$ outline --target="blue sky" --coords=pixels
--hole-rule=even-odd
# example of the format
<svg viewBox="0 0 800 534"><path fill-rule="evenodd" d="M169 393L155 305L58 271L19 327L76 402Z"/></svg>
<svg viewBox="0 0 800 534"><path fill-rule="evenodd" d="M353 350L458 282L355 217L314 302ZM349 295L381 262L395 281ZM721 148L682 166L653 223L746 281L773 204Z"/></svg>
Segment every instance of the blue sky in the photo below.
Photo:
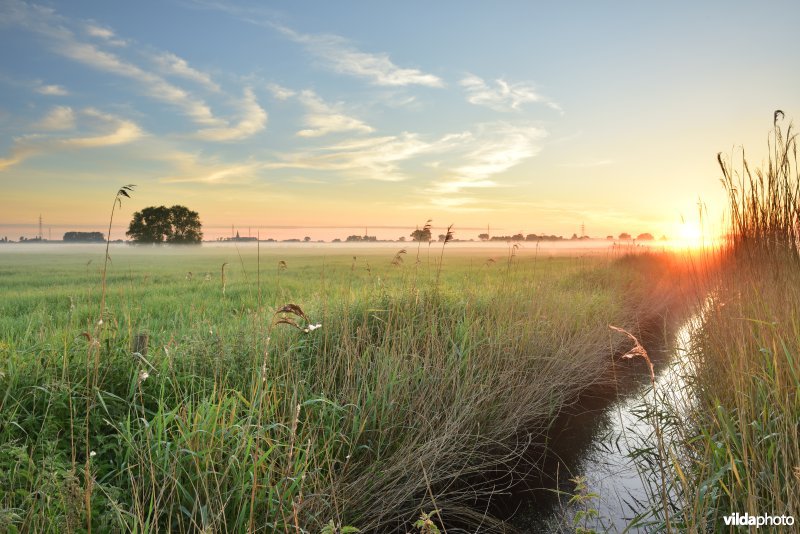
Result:
<svg viewBox="0 0 800 534"><path fill-rule="evenodd" d="M115 189L126 182L138 184L135 197L124 206L128 212L153 204L184 204L200 212L210 238L219 228L289 226L413 226L429 219L463 229L490 225L499 231L571 234L584 222L590 235L648 232L674 234L680 220L696 220L698 198L708 205L711 220L718 219L722 197L715 155L744 145L756 163L761 160L774 109L783 108L789 121L800 108L797 35L798 3L506 2L276 2L270 3L178 1L146 2L0 2L0 184L0 235L32 234L40 212L58 229L101 228ZM320 229L315 238L333 238L335 231ZM386 229L380 237L396 237L397 229Z"/></svg>

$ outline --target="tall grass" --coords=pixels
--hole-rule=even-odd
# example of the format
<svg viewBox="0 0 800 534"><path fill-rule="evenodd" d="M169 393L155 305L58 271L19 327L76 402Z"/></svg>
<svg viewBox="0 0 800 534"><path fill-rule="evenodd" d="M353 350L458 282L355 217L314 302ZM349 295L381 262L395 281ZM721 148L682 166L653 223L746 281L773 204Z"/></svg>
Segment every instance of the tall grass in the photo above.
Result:
<svg viewBox="0 0 800 534"><path fill-rule="evenodd" d="M775 112L775 127L769 138L769 161L763 168L752 171L744 156L737 166L719 157L724 182L729 198L729 240L719 253L721 267L714 278L693 338L691 356L696 372L688 378L692 386L677 405L668 406L661 415L672 422L670 432L676 446L672 455L672 478L678 498L671 505L678 529L687 532L729 531L722 518L732 513L777 516L791 515L800 521L800 349L800 256L798 250L800 211L800 174L797 161L796 138L791 126L782 131L779 122L782 112Z"/></svg>

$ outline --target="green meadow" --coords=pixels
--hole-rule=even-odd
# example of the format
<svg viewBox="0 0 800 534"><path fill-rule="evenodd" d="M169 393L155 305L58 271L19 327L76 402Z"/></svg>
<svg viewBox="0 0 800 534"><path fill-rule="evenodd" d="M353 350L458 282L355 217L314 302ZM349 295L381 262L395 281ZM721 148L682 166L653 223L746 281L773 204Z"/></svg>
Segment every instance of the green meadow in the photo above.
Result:
<svg viewBox="0 0 800 534"><path fill-rule="evenodd" d="M589 385L605 380L615 354L630 347L627 339L608 330L609 323L636 332L647 320L656 321L667 310L681 266L673 257L650 254L615 258L606 253L580 257L552 256L531 248L462 249L448 245L407 245L405 254L391 248L111 247L107 269L105 308L101 311L104 246L0 250L0 488L0 525L7 531L68 532L96 531L339 532L344 526L369 531L433 529L449 524L504 528L479 509L513 477L527 443L539 441L559 411Z"/></svg>

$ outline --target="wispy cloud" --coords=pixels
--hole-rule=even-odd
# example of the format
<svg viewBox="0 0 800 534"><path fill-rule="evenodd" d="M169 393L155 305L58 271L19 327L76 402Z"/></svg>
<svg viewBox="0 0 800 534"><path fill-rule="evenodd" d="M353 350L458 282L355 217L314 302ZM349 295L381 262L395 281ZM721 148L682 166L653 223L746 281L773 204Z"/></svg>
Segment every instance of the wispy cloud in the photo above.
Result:
<svg viewBox="0 0 800 534"><path fill-rule="evenodd" d="M395 64L385 52L370 53L361 51L349 40L341 36L332 34L305 34L274 21L274 13L266 11L262 8L244 7L211 0L195 0L195 4L203 8L219 10L250 24L276 30L293 41L303 45L313 55L322 60L327 67L336 72L365 79L375 85L384 86L407 86L416 85L442 88L445 84L440 77L415 68L401 67Z"/></svg>
<svg viewBox="0 0 800 534"><path fill-rule="evenodd" d="M69 93L63 86L57 85L52 84L50 85L39 85L34 89L37 93L48 96L65 96Z"/></svg>
<svg viewBox="0 0 800 534"><path fill-rule="evenodd" d="M221 90L219 85L212 80L210 74L201 71L190 66L186 60L170 52L163 52L152 56L155 62L165 74L181 77L199 84L215 92L219 92Z"/></svg>
<svg viewBox="0 0 800 534"><path fill-rule="evenodd" d="M322 101L312 90L303 90L298 97L307 110L304 121L308 128L297 132L299 137L317 137L332 133L343 132L358 132L369 133L375 130L360 120L346 115L340 111L340 105L332 105Z"/></svg>
<svg viewBox="0 0 800 534"><path fill-rule="evenodd" d="M83 115L92 120L102 128L109 129L108 133L97 135L63 139L59 141L60 146L71 148L92 148L126 144L136 140L142 137L144 133L137 124L129 120L123 119L114 115L101 112L93 108L87 108L82 111Z"/></svg>
<svg viewBox="0 0 800 534"><path fill-rule="evenodd" d="M82 40L69 28L80 24L58 15L54 10L13 0L7 0L0 7L3 20L0 24L14 24L40 35L48 41L53 52L88 67L133 81L149 97L174 106L181 110L197 124L205 127L199 134L202 138L212 140L223 140L239 139L262 130L266 123L266 112L258 106L251 90L245 90L244 100L238 103L239 108L246 112L246 116L233 126L225 119L215 116L208 104L188 91L167 80L162 76L144 68L114 52L101 48L100 44ZM190 67L186 61L168 52L160 52L155 55L156 62L171 75L187 78L211 88L217 87L208 75ZM112 30L89 23L85 30L104 42L114 34Z"/></svg>
<svg viewBox="0 0 800 534"><path fill-rule="evenodd" d="M127 42L123 39L119 39L111 29L91 23L86 25L86 33L88 36L101 39L114 46L126 46Z"/></svg>
<svg viewBox="0 0 800 534"><path fill-rule="evenodd" d="M38 130L51 131L67 130L75 128L75 114L72 108L65 106L58 106L51 109L46 116L34 125L34 128Z"/></svg>
<svg viewBox="0 0 800 534"><path fill-rule="evenodd" d="M371 137L349 140L310 151L278 155L280 160L269 164L269 168L291 168L330 171L347 171L354 176L382 181L400 181L405 179L406 175L400 171L400 163L434 149L436 145L422 140L417 134L404 133L394 136Z"/></svg>
<svg viewBox="0 0 800 534"><path fill-rule="evenodd" d="M296 92L290 89L275 83L271 83L267 85L267 89L271 92L274 98L281 101L284 101L289 99L296 95Z"/></svg>
<svg viewBox="0 0 800 534"><path fill-rule="evenodd" d="M435 182L428 191L441 194L457 193L465 189L498 187L500 185L493 177L506 171L537 154L541 150L540 141L546 136L546 132L540 128L529 126L517 126L504 123L482 124L475 135L471 137L468 151L459 159L460 163L453 167L447 178Z"/></svg>
<svg viewBox="0 0 800 534"><path fill-rule="evenodd" d="M246 88L244 92L244 96L242 100L239 104L241 117L237 124L205 129L198 132L197 137L201 139L215 141L228 141L237 140L249 137L265 129L268 118L267 112L259 105L255 95L251 88Z"/></svg>
<svg viewBox="0 0 800 534"><path fill-rule="evenodd" d="M64 38L54 50L61 55L95 69L107 72L133 80L142 86L150 97L176 106L180 108L197 123L205 125L215 125L221 123L220 119L216 118L207 104L200 99L192 97L190 93L157 75L145 70L134 64L124 60L115 54L100 49L93 44L85 43L69 38Z"/></svg>
<svg viewBox="0 0 800 534"><path fill-rule="evenodd" d="M341 142L309 150L279 154L276 161L267 164L268 168L291 168L345 173L350 178L361 178L385 181L401 181L411 177L407 167L413 161L421 163L424 157L437 156L428 165L442 177L421 192L425 195L441 196L469 189L498 187L502 185L494 178L536 154L540 151L540 140L547 136L544 130L531 126L517 126L506 123L480 124L475 130L445 135L433 140L426 140L421 134L405 132L399 135L354 137Z"/></svg>
<svg viewBox="0 0 800 534"><path fill-rule="evenodd" d="M271 24L281 33L297 43L303 44L310 53L323 60L327 66L336 72L365 79L376 85L383 86L404 86L417 85L433 87L443 87L444 83L438 76L424 72L418 69L400 67L394 64L387 53L369 53L358 50L349 40L337 35L328 34L314 35L301 33L282 25Z"/></svg>
<svg viewBox="0 0 800 534"><path fill-rule="evenodd" d="M143 137L144 133L136 123L126 119L99 111L93 108L86 108L79 113L88 130L85 134L71 137L37 134L29 135L16 138L8 157L0 159L0 171L5 170L33 156L44 153L74 149L97 148L131 143ZM65 116L74 113L61 110L56 113Z"/></svg>
<svg viewBox="0 0 800 534"><path fill-rule="evenodd" d="M507 112L519 110L524 104L539 102L559 111L561 110L560 106L538 93L533 85L528 83L511 83L503 79L497 79L492 86L478 76L468 75L461 80L460 84L464 89L467 95L467 101L473 104L487 107L496 111Z"/></svg>
<svg viewBox="0 0 800 534"><path fill-rule="evenodd" d="M254 182L263 166L259 163L226 163L218 161L201 161L196 155L185 159L179 165L174 174L163 177L161 181L165 183L195 183L213 185L222 185L245 184Z"/></svg>

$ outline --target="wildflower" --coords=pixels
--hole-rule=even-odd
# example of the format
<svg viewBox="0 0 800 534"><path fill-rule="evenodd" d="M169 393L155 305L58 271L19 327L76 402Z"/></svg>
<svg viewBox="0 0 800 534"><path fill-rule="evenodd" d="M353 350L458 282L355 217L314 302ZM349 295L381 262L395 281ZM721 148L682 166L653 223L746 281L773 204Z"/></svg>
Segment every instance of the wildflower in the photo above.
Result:
<svg viewBox="0 0 800 534"><path fill-rule="evenodd" d="M140 384L144 382L150 376L148 372L147 371L143 369L144 370L140 370L138 377L139 381Z"/></svg>
<svg viewBox="0 0 800 534"><path fill-rule="evenodd" d="M89 458L94 458L96 456L96 452L95 451L91 451L89 455L91 457Z"/></svg>
<svg viewBox="0 0 800 534"><path fill-rule="evenodd" d="M97 325L100 326L104 324L104 322L102 318L98 320Z"/></svg>
<svg viewBox="0 0 800 534"><path fill-rule="evenodd" d="M322 324L316 323L318 324L309 324L303 331L306 333L308 333L315 330L319 328L321 328Z"/></svg>

